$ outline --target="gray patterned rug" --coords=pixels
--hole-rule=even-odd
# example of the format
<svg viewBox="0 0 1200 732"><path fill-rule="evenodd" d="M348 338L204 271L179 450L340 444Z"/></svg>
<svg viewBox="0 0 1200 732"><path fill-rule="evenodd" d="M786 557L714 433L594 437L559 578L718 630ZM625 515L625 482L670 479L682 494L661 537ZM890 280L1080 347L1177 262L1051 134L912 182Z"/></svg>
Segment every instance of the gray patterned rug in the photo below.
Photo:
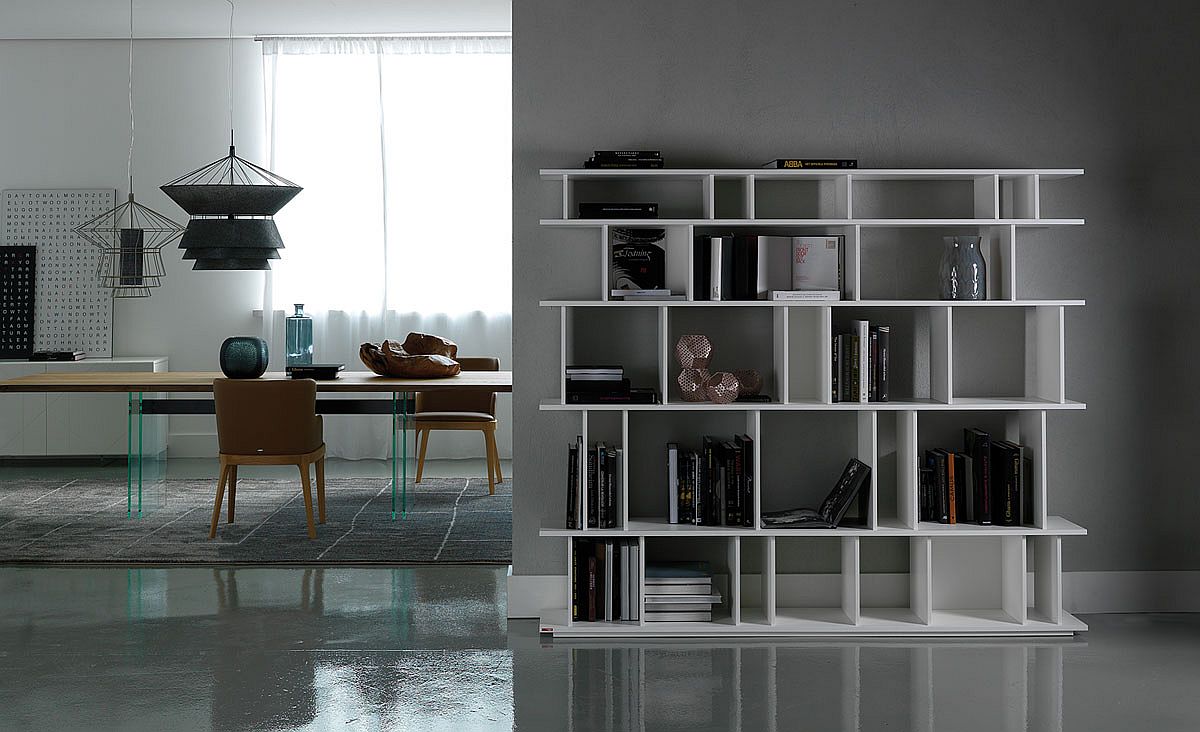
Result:
<svg viewBox="0 0 1200 732"><path fill-rule="evenodd" d="M167 479L145 489L144 504L149 507L141 519L126 519L126 489L124 481L96 480L57 481L28 479L0 481L0 563L241 564L287 563L306 564L484 563L507 564L511 563L512 481L497 485L495 495L489 497L486 478L427 478L418 486L409 485L409 515L391 520L389 480L383 479L328 478L326 483L327 523L317 525L318 539L309 541L299 480L266 480L242 478L238 484L235 524L226 523L224 510L216 539L207 539L216 481Z"/></svg>

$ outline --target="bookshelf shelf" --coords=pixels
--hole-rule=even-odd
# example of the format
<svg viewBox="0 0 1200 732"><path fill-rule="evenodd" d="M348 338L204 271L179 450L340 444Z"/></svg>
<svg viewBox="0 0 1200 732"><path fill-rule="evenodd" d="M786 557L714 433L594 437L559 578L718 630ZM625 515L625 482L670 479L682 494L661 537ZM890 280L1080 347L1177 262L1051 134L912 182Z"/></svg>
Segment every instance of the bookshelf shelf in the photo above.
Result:
<svg viewBox="0 0 1200 732"><path fill-rule="evenodd" d="M539 529L539 537L566 540L567 572L542 617L542 632L574 638L846 636L1061 636L1087 630L1062 607L1062 540L1088 531L1047 509L1047 414L1087 409L1066 394L1065 322L1068 309L1085 306L1084 299L1023 297L1017 243L1042 242L1084 219L1045 214L1042 184L1083 176L1083 169L909 169L789 170L741 169L541 170L542 180L560 185L560 210L539 222L560 237L590 242L596 253L581 259L582 273L597 269L594 288L538 303L559 310L561 375L555 398L541 400L540 411L577 414L583 444L621 445L616 469L616 529L565 529L561 518ZM574 546L608 538L638 549L637 585L644 592L645 561L701 557L709 563L723 599L710 622L581 622L570 617ZM837 233L844 243L843 301L711 301L697 299L695 238L732 232L782 235ZM1031 512L1023 526L931 523L918 521L918 463L920 452L970 425L1025 446ZM754 479L752 526L700 526L666 520L665 445L715 433L749 435ZM880 269L892 276L896 255L940 240L941 233L977 233L984 239L990 301L926 300L934 292L880 285ZM893 384L892 401L832 402L831 335L844 331L851 317L905 325L892 331L894 354L912 374ZM760 512L809 504L825 470L803 466L835 453L858 458L872 468L866 511L839 529L761 529ZM716 369L756 368L771 401L723 404L683 402L675 384L674 340L701 331L713 338ZM608 259L614 228L664 228L666 286L682 299L631 301L610 298ZM663 397L660 404L568 404L565 367L573 363L621 363L633 386L652 387ZM645 201L663 183L662 219L575 219L578 201ZM1007 351L1020 379L987 384L971 378L973 368ZM979 327L999 329L1009 341L981 350L971 337ZM922 185L945 194L936 206L925 206ZM620 328L621 342L595 337L609 328ZM796 463L811 474L792 474ZM549 515L565 516L561 503Z"/></svg>

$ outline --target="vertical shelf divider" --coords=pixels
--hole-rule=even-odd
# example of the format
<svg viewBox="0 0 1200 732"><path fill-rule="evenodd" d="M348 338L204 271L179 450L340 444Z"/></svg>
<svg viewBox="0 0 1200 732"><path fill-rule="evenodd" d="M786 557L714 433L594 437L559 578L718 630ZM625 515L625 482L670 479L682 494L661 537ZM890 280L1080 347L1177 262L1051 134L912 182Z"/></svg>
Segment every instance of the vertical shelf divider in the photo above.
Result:
<svg viewBox="0 0 1200 732"><path fill-rule="evenodd" d="M563 596L566 620L565 621L567 627L571 627L575 624L573 618L573 597L572 597L575 581L574 572L575 574L574 558L575 538L569 537L566 542L566 582Z"/></svg>
<svg viewBox="0 0 1200 732"><path fill-rule="evenodd" d="M829 404L833 403L832 386L832 360L833 350L832 339L833 335L832 322L832 314L833 308L829 306L820 306L820 336L821 342L817 350L821 360L818 371L820 378L819 382L821 390L819 397L821 403Z"/></svg>
<svg viewBox="0 0 1200 732"><path fill-rule="evenodd" d="M609 254L610 228L608 224L600 226L599 235L600 245L599 249L600 259L601 301L607 301L611 300L611 290Z"/></svg>
<svg viewBox="0 0 1200 732"><path fill-rule="evenodd" d="M715 175L710 174L702 177L702 195L703 199L702 203L703 217L706 219L713 219L716 217L715 208L715 188L716 182Z"/></svg>
<svg viewBox="0 0 1200 732"><path fill-rule="evenodd" d="M666 404L670 401L668 397L670 381L669 375L671 361L669 337L669 308L661 305L658 309L658 340L659 344L658 363L660 398L662 404Z"/></svg>
<svg viewBox="0 0 1200 732"><path fill-rule="evenodd" d="M1026 568L1026 557L1025 536L1001 536L1001 609L1017 623L1025 624L1027 619Z"/></svg>
<svg viewBox="0 0 1200 732"><path fill-rule="evenodd" d="M868 527L873 530L878 527L878 423L878 411L857 411L857 458L871 468L869 489L868 516L859 518L865 519Z"/></svg>
<svg viewBox="0 0 1200 732"><path fill-rule="evenodd" d="M774 361L776 394L779 401L785 404L789 402L790 379L789 368L789 314L790 308L786 307L772 307L774 323Z"/></svg>
<svg viewBox="0 0 1200 732"><path fill-rule="evenodd" d="M561 178L561 209L562 219L569 219L573 217L571 212L574 202L574 198L573 183L570 176L564 174Z"/></svg>
<svg viewBox="0 0 1200 732"><path fill-rule="evenodd" d="M1058 536L1032 536L1034 551L1034 573L1033 606L1040 618L1050 623L1061 623L1063 613L1063 585L1061 551L1062 537Z"/></svg>
<svg viewBox="0 0 1200 732"><path fill-rule="evenodd" d="M947 404L953 404L953 344L952 335L953 309L948 306L935 306L929 308L930 320L930 336L929 340L930 352L930 399Z"/></svg>
<svg viewBox="0 0 1200 732"><path fill-rule="evenodd" d="M846 227L846 237L845 241L846 251L844 257L845 266L843 286L847 295L847 299L857 301L863 299L861 285L861 226L856 224Z"/></svg>
<svg viewBox="0 0 1200 732"><path fill-rule="evenodd" d="M1043 410L1022 412L1015 417L1016 429L1010 429L1011 435L1007 438L1032 450L1032 485L1025 488L1032 492L1033 502L1032 523L1039 528L1045 528L1048 519L1047 480L1048 469L1047 434L1047 412Z"/></svg>
<svg viewBox="0 0 1200 732"><path fill-rule="evenodd" d="M921 623L929 626L932 622L933 605L932 582L932 539L918 536L910 538L910 608Z"/></svg>
<svg viewBox="0 0 1200 732"><path fill-rule="evenodd" d="M977 176L973 179L974 187L974 214L975 218L995 219L1000 217L1000 182L998 174Z"/></svg>
<svg viewBox="0 0 1200 732"><path fill-rule="evenodd" d="M919 502L918 493L919 479L918 434L918 413L914 410L901 410L896 413L897 425L896 466L897 482L897 513L901 525L907 528L916 529L919 519Z"/></svg>
<svg viewBox="0 0 1200 732"><path fill-rule="evenodd" d="M729 572L728 590L729 594L728 600L730 611L731 621L735 626L741 624L741 584L740 537L732 536L727 538L727 561Z"/></svg>
<svg viewBox="0 0 1200 732"><path fill-rule="evenodd" d="M638 622L639 626L643 626L647 625L645 613L646 603L645 605L646 574L645 569L647 561L646 558L646 538L640 535L637 539L639 549L638 553L637 582L638 590L636 600L638 607Z"/></svg>
<svg viewBox="0 0 1200 732"><path fill-rule="evenodd" d="M753 441L753 453L751 459L752 463L751 467L753 482L752 486L753 516L753 529L761 532L762 492L761 448L762 444L761 429L761 410L748 410L746 414L746 427L747 433Z"/></svg>
<svg viewBox="0 0 1200 732"><path fill-rule="evenodd" d="M695 244L696 238L694 225L688 225L687 230L686 279L684 292L686 301L693 301L697 300L700 293L695 292L695 275L696 271L695 254Z"/></svg>
<svg viewBox="0 0 1200 732"><path fill-rule="evenodd" d="M1025 396L1031 398L1038 398L1060 403L1065 400L1065 335L1064 328L1065 308L1061 306L1034 306L1026 309L1025 344Z"/></svg>
<svg viewBox="0 0 1200 732"><path fill-rule="evenodd" d="M569 358L573 350L573 330L570 326L570 307L564 305L560 310L560 372L558 377L560 389L560 402L566 405L566 369L569 364Z"/></svg>
<svg viewBox="0 0 1200 732"><path fill-rule="evenodd" d="M838 177L835 181L835 207L834 218L838 218L853 219L853 178L852 174L845 174Z"/></svg>
<svg viewBox="0 0 1200 732"><path fill-rule="evenodd" d="M751 220L756 218L755 207L756 190L755 189L755 177L753 174L745 175L743 189L744 198L743 202L745 219Z"/></svg>
<svg viewBox="0 0 1200 732"><path fill-rule="evenodd" d="M776 589L777 583L776 560L776 536L764 536L761 544L762 548L760 589L761 593L761 602L765 621L767 625L774 625L776 621Z"/></svg>
<svg viewBox="0 0 1200 732"><path fill-rule="evenodd" d="M630 494L629 477L630 444L629 435L629 423L630 413L628 409L622 409L621 414L621 452L622 456L620 470L620 526L621 530L629 530L629 498Z"/></svg>
<svg viewBox="0 0 1200 732"><path fill-rule="evenodd" d="M861 587L860 542L859 537L852 536L841 538L841 553L842 567L841 571L842 589L842 608L847 617L850 624L855 625L859 624L861 620Z"/></svg>
<svg viewBox="0 0 1200 732"><path fill-rule="evenodd" d="M581 424L580 435L582 439L582 449L579 458L579 482L581 501L583 507L583 519L580 526L580 531L588 531L586 516L589 498L587 462L587 457L590 443L588 431L589 419L589 411L583 408L580 412Z"/></svg>

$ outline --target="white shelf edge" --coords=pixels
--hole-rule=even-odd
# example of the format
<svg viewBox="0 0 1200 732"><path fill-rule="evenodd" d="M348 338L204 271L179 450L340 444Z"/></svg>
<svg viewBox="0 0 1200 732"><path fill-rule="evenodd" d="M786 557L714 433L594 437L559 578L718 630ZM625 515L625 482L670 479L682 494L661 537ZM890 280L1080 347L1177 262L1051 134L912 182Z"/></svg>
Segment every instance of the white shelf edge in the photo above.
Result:
<svg viewBox="0 0 1200 732"><path fill-rule="evenodd" d="M936 538L982 536L1082 536L1088 534L1086 529L1060 516L1049 516L1045 528L1026 526L1011 527L968 524L932 524L921 522L916 530L902 527L894 520L882 520L876 529L852 527L836 529L755 529L751 527L721 526L694 526L687 524L672 524L662 521L631 519L627 529L602 529L572 530L556 527L542 527L538 534L543 537L700 537L763 537L767 536L804 538L813 537L902 537L923 536Z"/></svg>
<svg viewBox="0 0 1200 732"><path fill-rule="evenodd" d="M957 411L1086 410L1086 403L1069 400L1058 402L1030 399L1013 400L994 398L955 397L953 405L930 400L859 403L855 402L825 403L814 401L794 402L786 404L775 402L768 403L738 402L727 404L715 404L710 402L654 404L564 404L556 400L543 400L538 407L542 411L765 411L895 411L902 410L925 411Z"/></svg>
<svg viewBox="0 0 1200 732"><path fill-rule="evenodd" d="M757 168L638 168L630 169L560 168L542 169L538 173L545 180L561 180L563 176L604 178L637 177L660 178L701 178L709 176L728 177L754 176L764 178L833 178L851 176L858 180L957 179L966 180L981 176L995 175L1004 178L1010 178L1037 175L1044 180L1057 180L1085 175L1083 168L1047 169L1018 169L1006 168L984 169L882 169L862 168L789 170L761 167Z"/></svg>
<svg viewBox="0 0 1200 732"><path fill-rule="evenodd" d="M730 307L878 307L882 308L927 307L1078 307L1086 305L1086 301L1082 299L955 301L935 300L847 300L832 301L777 301L757 300L731 301L643 300L632 301L614 300L539 300L540 307Z"/></svg>
<svg viewBox="0 0 1200 732"><path fill-rule="evenodd" d="M645 228L660 228L668 226L729 227L835 227L860 226L870 228L1012 226L1026 228L1038 228L1064 226L1084 226L1085 220L1081 218L993 219L963 218L945 219L722 219L687 218L639 219L571 219L550 218L538 220L540 225L554 227L592 227L611 226Z"/></svg>
<svg viewBox="0 0 1200 732"><path fill-rule="evenodd" d="M867 636L901 637L906 636L985 636L1008 637L1035 636L1063 636L1086 631L1087 625L1071 614L1064 612L1060 623L1055 623L1039 618L1031 618L1024 623L974 615L969 611L954 611L934 610L929 625L902 620L903 608L863 608L862 622L855 625L840 621L820 618L828 608L801 608L791 609L795 615L812 614L816 618L778 616L775 624L746 622L736 625L718 622L656 623L640 625L598 622L567 625L565 608L554 608L543 611L539 624L539 632L561 637L675 637L840 636L844 637ZM780 608L786 614L790 608Z"/></svg>

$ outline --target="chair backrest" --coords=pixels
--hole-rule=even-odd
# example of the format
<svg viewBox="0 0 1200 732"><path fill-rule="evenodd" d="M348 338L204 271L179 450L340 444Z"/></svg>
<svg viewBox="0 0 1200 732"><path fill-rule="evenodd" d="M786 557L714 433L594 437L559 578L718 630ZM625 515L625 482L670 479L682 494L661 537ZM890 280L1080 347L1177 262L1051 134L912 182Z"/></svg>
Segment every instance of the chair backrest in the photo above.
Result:
<svg viewBox="0 0 1200 732"><path fill-rule="evenodd" d="M321 420L315 413L316 382L310 379L276 380L243 379L215 379L214 396L220 453L240 455L287 455L308 453L318 448L323 443Z"/></svg>
<svg viewBox="0 0 1200 732"><path fill-rule="evenodd" d="M469 392L434 391L430 392L418 392L415 399L415 409L417 413L426 412L459 412L484 413L495 416L496 395L491 392ZM455 359L459 362L463 371L499 371L499 359L494 357L460 357Z"/></svg>

